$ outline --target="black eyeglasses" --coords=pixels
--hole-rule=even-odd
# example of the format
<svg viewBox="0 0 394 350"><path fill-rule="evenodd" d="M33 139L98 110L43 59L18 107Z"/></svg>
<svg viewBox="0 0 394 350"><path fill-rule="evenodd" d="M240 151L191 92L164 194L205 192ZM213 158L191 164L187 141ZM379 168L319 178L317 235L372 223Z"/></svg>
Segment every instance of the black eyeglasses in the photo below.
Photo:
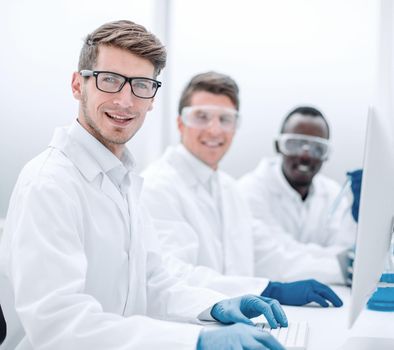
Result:
<svg viewBox="0 0 394 350"><path fill-rule="evenodd" d="M103 71L81 70L80 73L81 76L86 77L94 76L96 79L96 86L98 90L108 93L116 93L122 90L122 89L127 82L130 84L131 90L133 94L137 97L145 99L149 99L154 97L158 89L162 84L161 82L153 79L142 77L127 77L117 73L107 71Z"/></svg>

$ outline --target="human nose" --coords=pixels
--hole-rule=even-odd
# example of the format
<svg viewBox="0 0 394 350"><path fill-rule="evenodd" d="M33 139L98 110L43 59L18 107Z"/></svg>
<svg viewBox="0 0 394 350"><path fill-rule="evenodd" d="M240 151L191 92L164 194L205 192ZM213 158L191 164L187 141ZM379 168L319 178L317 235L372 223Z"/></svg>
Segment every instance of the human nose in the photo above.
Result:
<svg viewBox="0 0 394 350"><path fill-rule="evenodd" d="M218 117L214 117L209 123L207 129L211 134L218 134L222 132L223 132L223 130L221 124L221 123Z"/></svg>
<svg viewBox="0 0 394 350"><path fill-rule="evenodd" d="M134 99L137 98L133 93L131 87L130 83L126 83L119 92L116 93L116 96L114 100L114 104L121 106L119 107L127 108L134 105Z"/></svg>
<svg viewBox="0 0 394 350"><path fill-rule="evenodd" d="M310 161L312 158L311 148L308 146L303 146L300 153L299 157L303 160L306 161Z"/></svg>

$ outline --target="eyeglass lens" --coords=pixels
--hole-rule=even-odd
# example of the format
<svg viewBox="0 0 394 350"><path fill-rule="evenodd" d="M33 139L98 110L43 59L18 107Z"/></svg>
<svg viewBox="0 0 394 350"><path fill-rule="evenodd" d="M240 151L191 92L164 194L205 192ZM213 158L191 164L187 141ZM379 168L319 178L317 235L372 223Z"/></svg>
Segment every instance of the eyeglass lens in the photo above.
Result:
<svg viewBox="0 0 394 350"><path fill-rule="evenodd" d="M97 75L97 88L105 92L113 93L118 92L122 89L128 79L120 75L114 73L100 72ZM131 89L134 95L138 97L145 98L153 98L158 88L158 84L154 81L146 78L131 78Z"/></svg>

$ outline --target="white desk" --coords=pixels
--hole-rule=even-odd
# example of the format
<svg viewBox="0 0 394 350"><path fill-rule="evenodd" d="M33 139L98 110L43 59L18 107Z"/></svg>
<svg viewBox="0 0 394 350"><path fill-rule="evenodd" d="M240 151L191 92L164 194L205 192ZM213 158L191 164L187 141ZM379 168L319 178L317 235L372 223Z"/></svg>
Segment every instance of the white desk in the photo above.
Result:
<svg viewBox="0 0 394 350"><path fill-rule="evenodd" d="M394 312L378 312L365 309L360 315L351 330L348 329L348 316L350 296L350 289L345 287L334 287L335 292L340 296L345 304L340 308L322 308L317 306L297 307L284 307L286 313L288 317L289 321L307 321L309 326L310 331L309 335L308 350L334 350L342 346L349 337L358 336L394 338Z"/></svg>
<svg viewBox="0 0 394 350"><path fill-rule="evenodd" d="M390 338L394 339L394 312L377 312L368 310L364 310L351 330L347 329L348 319L348 314L350 295L350 289L343 287L335 287L333 288L345 303L341 308L322 308L317 306L297 307L293 307L285 306L284 308L290 322L307 321L309 326L309 333L308 350L336 350L343 345L349 337L362 336ZM264 320L259 318L260 322ZM382 350L377 348L373 350ZM356 350L363 350L358 348Z"/></svg>

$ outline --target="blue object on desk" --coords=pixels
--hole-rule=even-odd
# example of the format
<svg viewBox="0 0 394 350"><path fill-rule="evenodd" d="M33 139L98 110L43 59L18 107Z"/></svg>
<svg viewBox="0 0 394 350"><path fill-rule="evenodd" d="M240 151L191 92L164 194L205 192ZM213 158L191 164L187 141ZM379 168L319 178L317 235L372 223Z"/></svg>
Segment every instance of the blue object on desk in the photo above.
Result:
<svg viewBox="0 0 394 350"><path fill-rule="evenodd" d="M380 279L380 282L393 283L394 285L394 273L383 273Z"/></svg>
<svg viewBox="0 0 394 350"><path fill-rule="evenodd" d="M378 287L377 291L372 295L367 304L367 308L372 310L381 311L394 311L394 284L393 287ZM380 282L390 283L394 283L394 273L384 273L381 277Z"/></svg>

